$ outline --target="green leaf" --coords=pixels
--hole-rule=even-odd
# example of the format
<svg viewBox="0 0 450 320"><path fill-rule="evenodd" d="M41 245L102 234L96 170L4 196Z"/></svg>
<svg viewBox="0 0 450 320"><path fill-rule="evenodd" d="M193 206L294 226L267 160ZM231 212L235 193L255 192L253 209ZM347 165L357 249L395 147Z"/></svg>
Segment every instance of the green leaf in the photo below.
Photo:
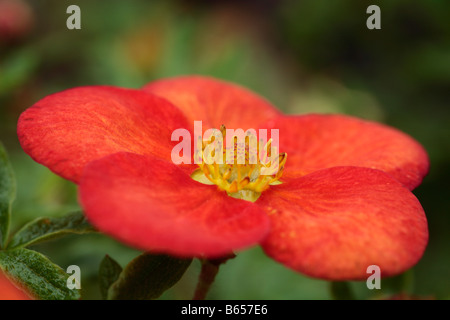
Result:
<svg viewBox="0 0 450 320"><path fill-rule="evenodd" d="M391 294L396 294L403 293L412 294L414 290L414 273L413 269L411 269L399 275L387 278L383 278L381 284L381 288L384 293Z"/></svg>
<svg viewBox="0 0 450 320"><path fill-rule="evenodd" d="M11 213L11 206L15 196L15 188L16 190L14 175L6 152L2 144L0 142L0 248L2 248L6 242L9 232L10 219Z"/></svg>
<svg viewBox="0 0 450 320"><path fill-rule="evenodd" d="M18 231L12 238L8 245L9 248L23 247L35 244L68 234L82 234L96 231L87 221L82 212L74 212L62 217L43 218L39 218L27 224Z"/></svg>
<svg viewBox="0 0 450 320"><path fill-rule="evenodd" d="M330 283L331 294L334 300L353 300L355 299L349 282L341 281L343 282L341 282L334 281Z"/></svg>
<svg viewBox="0 0 450 320"><path fill-rule="evenodd" d="M38 299L47 300L72 300L80 298L79 290L74 289L67 288L67 280L71 276L58 266L53 263L47 258L41 254L35 251L22 248L13 250L0 251L0 268L22 287L26 289L30 294Z"/></svg>
<svg viewBox="0 0 450 320"><path fill-rule="evenodd" d="M99 282L101 294L103 299L107 299L108 295L108 290L115 281L117 281L122 271L122 267L113 259L107 255L106 255L102 261L100 265L99 272Z"/></svg>
<svg viewBox="0 0 450 320"><path fill-rule="evenodd" d="M33 72L38 66L39 59L36 54L36 51L31 48L24 48L20 50L14 50L12 54L2 58L0 65L0 74L2 75L0 78L0 97L5 94L24 84L29 79Z"/></svg>
<svg viewBox="0 0 450 320"><path fill-rule="evenodd" d="M193 259L181 259L165 255L153 255L148 253L144 253L131 261L121 273L118 280L110 287L108 294L108 299L129 300L144 300L157 299L164 292L179 281L191 263Z"/></svg>

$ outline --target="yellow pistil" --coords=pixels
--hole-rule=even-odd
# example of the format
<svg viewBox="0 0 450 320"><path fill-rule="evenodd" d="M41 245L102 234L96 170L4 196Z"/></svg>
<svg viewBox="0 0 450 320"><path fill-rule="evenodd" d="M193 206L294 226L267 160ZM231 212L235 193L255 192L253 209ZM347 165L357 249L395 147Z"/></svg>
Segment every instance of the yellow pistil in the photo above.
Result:
<svg viewBox="0 0 450 320"><path fill-rule="evenodd" d="M258 141L254 135L246 135L245 144L238 143L236 136L234 139L234 143L228 150L226 144L226 127L222 125L220 129L223 138L222 141L216 141L215 137L212 137L209 142L202 141L202 151L194 156L203 159L202 163L198 163L199 168L192 174L192 178L197 181L208 184L213 184L217 185L219 189L224 191L233 197L250 201L254 201L260 196L262 192L268 189L270 185L281 184L279 180L282 175L287 158L287 154L283 153L274 155L274 159L271 159L272 152L277 150L271 146L272 141L270 139L266 144L262 145L262 141ZM208 152L204 151L209 145ZM255 148L251 148L252 143Z"/></svg>

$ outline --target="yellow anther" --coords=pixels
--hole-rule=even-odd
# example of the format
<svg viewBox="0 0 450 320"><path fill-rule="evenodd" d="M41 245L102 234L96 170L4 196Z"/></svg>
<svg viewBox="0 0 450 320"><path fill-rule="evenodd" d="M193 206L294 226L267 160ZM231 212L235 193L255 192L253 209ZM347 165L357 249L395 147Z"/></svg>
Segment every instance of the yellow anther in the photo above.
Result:
<svg viewBox="0 0 450 320"><path fill-rule="evenodd" d="M214 138L201 142L202 150L195 156L203 160L199 165L201 171L209 181L218 186L218 188L225 191L231 196L252 201L255 201L263 191L267 190L271 184L280 184L279 180L282 175L287 158L287 153L278 154L278 149L272 146L272 139L263 145L263 140L259 140L252 134L247 134L245 138L245 143L239 142L236 136L234 137L232 146L226 146L226 144L218 141ZM213 143L223 143L219 149L214 149L209 155L205 155L205 148L211 149ZM224 142L226 140L226 129L223 124L220 128ZM214 152L222 148L222 158ZM199 181L198 177L200 175L196 172L192 177ZM211 164L211 159L215 160ZM243 158L245 163L241 163Z"/></svg>

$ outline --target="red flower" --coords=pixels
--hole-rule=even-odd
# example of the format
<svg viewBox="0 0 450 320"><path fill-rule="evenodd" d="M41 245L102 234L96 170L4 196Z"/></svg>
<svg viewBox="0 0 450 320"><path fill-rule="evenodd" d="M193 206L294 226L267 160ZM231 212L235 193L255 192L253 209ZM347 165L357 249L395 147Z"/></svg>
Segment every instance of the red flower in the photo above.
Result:
<svg viewBox="0 0 450 320"><path fill-rule="evenodd" d="M289 116L283 115L263 99L239 86L205 77L189 76L156 81L139 90L100 86L75 88L46 97L24 112L19 119L18 133L23 149L35 160L60 175L79 184L80 201L89 220L100 230L138 248L181 256L197 256L216 257L259 243L270 257L293 269L314 277L339 280L367 278L368 265L378 265L383 276L398 274L413 266L422 256L428 240L427 222L422 207L410 190L419 185L428 168L428 158L422 147L407 135L386 126L341 115L321 115ZM279 129L279 147L288 155L280 185L272 185L254 202L233 198L216 186L199 183L190 177L197 165L176 165L171 162L171 150L177 142L171 142L171 133L178 128L192 129L193 120L203 120L203 129L218 128L223 124L230 128ZM243 185L243 176L231 178Z"/></svg>
<svg viewBox="0 0 450 320"><path fill-rule="evenodd" d="M5 276L1 270L0 271L0 300L30 300L31 298L23 291L17 287Z"/></svg>
<svg viewBox="0 0 450 320"><path fill-rule="evenodd" d="M21 0L0 0L0 42L7 41L18 40L22 38L28 34L31 30L33 23L34 18L32 9L28 3Z"/></svg>

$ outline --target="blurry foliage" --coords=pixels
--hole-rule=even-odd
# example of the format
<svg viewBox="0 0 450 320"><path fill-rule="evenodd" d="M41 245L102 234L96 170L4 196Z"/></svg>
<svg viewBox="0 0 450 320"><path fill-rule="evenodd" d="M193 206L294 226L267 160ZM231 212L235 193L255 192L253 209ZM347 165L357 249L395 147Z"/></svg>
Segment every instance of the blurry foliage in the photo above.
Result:
<svg viewBox="0 0 450 320"><path fill-rule="evenodd" d="M78 209L76 187L34 162L20 150L15 131L17 119L20 113L45 95L75 86L104 84L138 88L156 78L185 74L206 74L237 82L250 88L266 97L286 113L328 112L343 113L384 122L408 133L424 145L431 158L431 172L415 192L427 213L430 231L430 243L424 256L418 265L404 275L382 281L382 291L368 291L364 282L350 283L358 298L380 298L397 293L400 287L407 294L426 297L450 298L450 196L450 147L450 46L449 1L352 1L348 0L256 1L76 1L69 3L79 5L82 13L82 30L66 29L66 2L53 0L22 2L31 9L34 27L16 38L0 38L0 139L9 151L18 182L18 192L14 207L16 229L37 216L57 216ZM259 247L238 254L237 258L223 265L209 297L214 299L331 299L328 282L308 278L289 270L265 256ZM138 255L138 251L126 247L103 235L75 236L37 246L38 250L47 254L62 267L74 264L81 266L83 298L100 298L97 283L98 267L105 254L110 254L123 266ZM191 299L200 266L196 261L177 285L163 295L164 299ZM375 3L381 7L381 30L367 30L366 25L366 7Z"/></svg>

